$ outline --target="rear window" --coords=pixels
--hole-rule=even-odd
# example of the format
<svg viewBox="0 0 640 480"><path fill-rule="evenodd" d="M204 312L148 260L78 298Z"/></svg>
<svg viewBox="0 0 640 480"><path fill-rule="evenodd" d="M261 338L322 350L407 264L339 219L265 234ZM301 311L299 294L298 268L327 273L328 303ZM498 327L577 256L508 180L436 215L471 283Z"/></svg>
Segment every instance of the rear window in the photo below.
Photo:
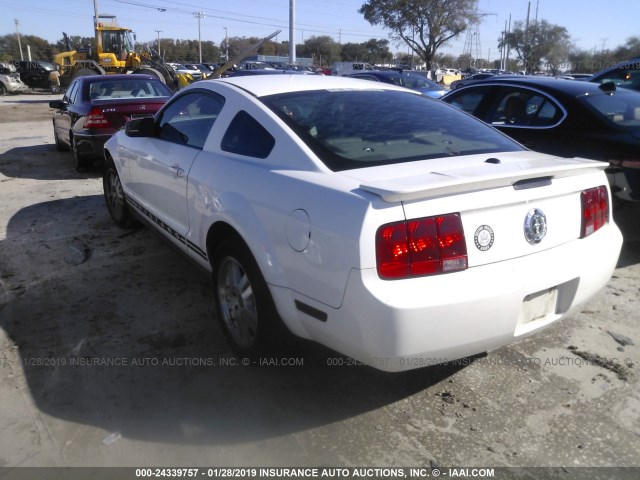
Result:
<svg viewBox="0 0 640 480"><path fill-rule="evenodd" d="M633 92L628 92L623 90L619 90L612 94L603 94L590 95L581 97L581 101L587 105L599 115L615 125L623 127L636 128L640 125L640 94Z"/></svg>
<svg viewBox="0 0 640 480"><path fill-rule="evenodd" d="M90 100L103 100L121 98L145 98L168 97L173 94L168 87L158 80L135 78L137 75L131 75L132 79L121 80L115 81L107 78L103 81L95 81L90 84L88 90Z"/></svg>
<svg viewBox="0 0 640 480"><path fill-rule="evenodd" d="M522 150L521 146L483 123L442 102L411 93L385 90L346 90L334 91L322 90L299 92L264 97L260 99L289 125L329 168L335 171L437 158Z"/></svg>

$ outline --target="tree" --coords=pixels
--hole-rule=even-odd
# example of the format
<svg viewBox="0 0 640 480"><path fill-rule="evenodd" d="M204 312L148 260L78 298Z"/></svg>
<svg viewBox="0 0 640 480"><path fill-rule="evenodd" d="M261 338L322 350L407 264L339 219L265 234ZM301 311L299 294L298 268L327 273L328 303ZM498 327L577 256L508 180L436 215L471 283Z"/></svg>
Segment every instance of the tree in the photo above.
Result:
<svg viewBox="0 0 640 480"><path fill-rule="evenodd" d="M363 61L368 62L368 52L365 45L361 43L347 43L343 44L342 43L340 56L343 61Z"/></svg>
<svg viewBox="0 0 640 480"><path fill-rule="evenodd" d="M405 43L426 63L427 69L431 69L433 61L439 49L450 40L456 37L465 30L470 23L477 20L476 9L476 0L369 0L358 10L371 25L382 25L391 31L392 38Z"/></svg>
<svg viewBox="0 0 640 480"><path fill-rule="evenodd" d="M627 39L626 44L623 46L618 47L615 51L614 55L622 61L629 59L640 57L640 36L635 36Z"/></svg>
<svg viewBox="0 0 640 480"><path fill-rule="evenodd" d="M553 70L558 68L560 64L564 62L568 63L570 47L570 37L565 27L552 24L544 20L530 24L528 30L523 21L516 21L511 32L504 37L499 39L499 48L503 48L505 41L510 48L515 49L527 73L539 71L542 67L543 59L547 60L549 69Z"/></svg>
<svg viewBox="0 0 640 480"><path fill-rule="evenodd" d="M306 57L312 57L317 65L330 65L335 61L340 60L341 50L341 46L337 43L329 36L312 36L306 40L302 46L298 50L298 55Z"/></svg>
<svg viewBox="0 0 640 480"><path fill-rule="evenodd" d="M363 44L366 49L367 53L367 61L372 64L381 63L381 64L390 63L393 57L393 55L389 49L389 41L380 39L380 40L372 38Z"/></svg>

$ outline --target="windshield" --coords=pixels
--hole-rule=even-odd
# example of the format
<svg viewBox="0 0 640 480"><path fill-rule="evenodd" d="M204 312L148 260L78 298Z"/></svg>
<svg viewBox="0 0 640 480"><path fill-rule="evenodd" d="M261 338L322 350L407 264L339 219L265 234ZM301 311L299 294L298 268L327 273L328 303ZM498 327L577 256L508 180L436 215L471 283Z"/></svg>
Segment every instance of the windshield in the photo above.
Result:
<svg viewBox="0 0 640 480"><path fill-rule="evenodd" d="M131 31L127 31L124 36L124 42L125 48L127 55L135 51L135 45L134 36Z"/></svg>
<svg viewBox="0 0 640 480"><path fill-rule="evenodd" d="M422 89L432 89L441 90L444 88L439 85L419 75L411 74L404 74L403 77L403 82L405 87L417 90Z"/></svg>
<svg viewBox="0 0 640 480"><path fill-rule="evenodd" d="M262 101L291 127L328 167L336 171L380 165L454 156L523 150L520 146L494 129L446 104L417 94L386 90L344 90L334 91L323 90L299 92L263 97Z"/></svg>
<svg viewBox="0 0 640 480"><path fill-rule="evenodd" d="M640 93L632 91L618 90L613 94L608 94L604 93L600 94L584 96L579 99L592 109L597 115L618 126L637 129L640 125Z"/></svg>
<svg viewBox="0 0 640 480"><path fill-rule="evenodd" d="M39 62L40 67L44 70L47 71L52 71L55 69L52 63L46 62Z"/></svg>

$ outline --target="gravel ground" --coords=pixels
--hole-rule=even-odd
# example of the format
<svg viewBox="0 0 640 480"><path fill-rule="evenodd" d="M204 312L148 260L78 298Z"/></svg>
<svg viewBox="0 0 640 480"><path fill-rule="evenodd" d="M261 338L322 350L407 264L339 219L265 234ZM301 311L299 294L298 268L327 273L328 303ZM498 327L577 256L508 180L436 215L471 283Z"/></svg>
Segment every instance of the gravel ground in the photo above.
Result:
<svg viewBox="0 0 640 480"><path fill-rule="evenodd" d="M0 379L0 467L37 466L303 466L591 467L608 466L640 467L640 327L638 307L640 288L640 209L628 204L614 213L626 239L615 275L597 296L542 333L472 360L389 375L366 367L348 365L348 360L316 345L300 341L270 363L245 367L233 358L212 315L211 281L147 229L121 231L111 224L102 199L100 172L75 173L70 154L55 151L47 101L60 97L42 94L0 97Z"/></svg>

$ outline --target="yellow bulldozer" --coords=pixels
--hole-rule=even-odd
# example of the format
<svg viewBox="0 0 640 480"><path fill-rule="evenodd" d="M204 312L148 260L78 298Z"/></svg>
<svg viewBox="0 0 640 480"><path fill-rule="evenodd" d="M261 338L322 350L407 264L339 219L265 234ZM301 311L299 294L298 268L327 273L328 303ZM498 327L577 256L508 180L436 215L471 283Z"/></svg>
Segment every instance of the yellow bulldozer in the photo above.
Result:
<svg viewBox="0 0 640 480"><path fill-rule="evenodd" d="M95 41L95 51L91 46L75 49L71 48L67 34L63 32L67 51L54 55L54 62L59 66L60 80L61 85L66 88L72 80L80 76L95 75L105 75L115 73L148 74L154 75L175 91L191 82L193 78L189 79L187 74L176 74L170 66L165 64L156 52L152 51L139 52L135 50L134 34L131 29L118 26L115 15L106 15L98 16L97 11L94 19Z"/></svg>

